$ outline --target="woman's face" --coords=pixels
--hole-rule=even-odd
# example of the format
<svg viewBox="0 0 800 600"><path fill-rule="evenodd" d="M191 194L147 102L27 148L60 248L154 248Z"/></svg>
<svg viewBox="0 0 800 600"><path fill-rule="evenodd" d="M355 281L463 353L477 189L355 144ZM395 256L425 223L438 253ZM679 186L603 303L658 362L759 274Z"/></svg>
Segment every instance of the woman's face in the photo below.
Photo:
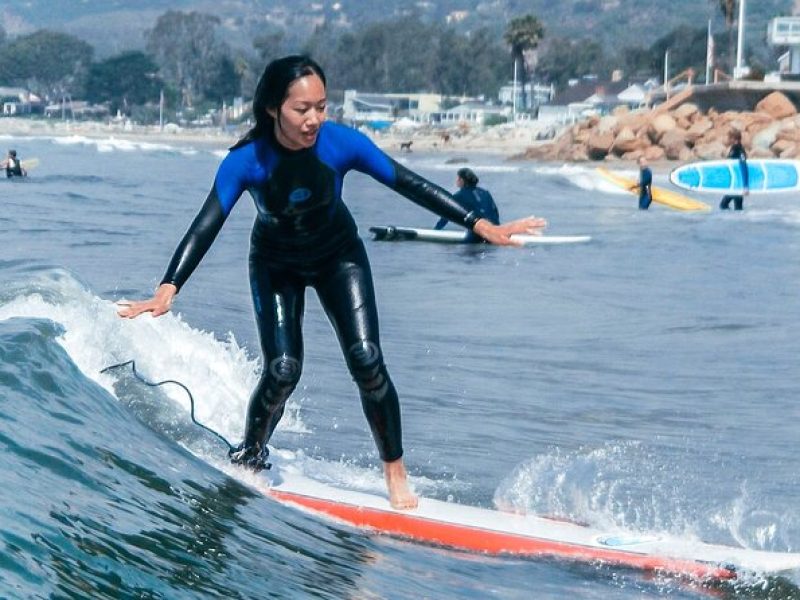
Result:
<svg viewBox="0 0 800 600"><path fill-rule="evenodd" d="M295 80L289 87L287 95L279 109L266 109L275 121L275 133L277 141L286 148L292 150L298 150L312 147L315 143L321 126L325 119L327 100L325 87L322 81L315 73Z"/></svg>

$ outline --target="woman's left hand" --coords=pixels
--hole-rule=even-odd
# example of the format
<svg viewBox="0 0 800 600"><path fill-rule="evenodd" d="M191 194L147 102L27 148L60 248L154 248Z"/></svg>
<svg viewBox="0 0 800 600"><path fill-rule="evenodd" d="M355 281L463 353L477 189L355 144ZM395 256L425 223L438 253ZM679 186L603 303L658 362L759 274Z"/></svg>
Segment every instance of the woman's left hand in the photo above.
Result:
<svg viewBox="0 0 800 600"><path fill-rule="evenodd" d="M479 219L473 228L474 233L490 243L497 245L503 245L522 246L522 243L511 238L513 234L541 235L543 230L547 225L546 219L533 216L522 218L499 225L495 225L486 219Z"/></svg>

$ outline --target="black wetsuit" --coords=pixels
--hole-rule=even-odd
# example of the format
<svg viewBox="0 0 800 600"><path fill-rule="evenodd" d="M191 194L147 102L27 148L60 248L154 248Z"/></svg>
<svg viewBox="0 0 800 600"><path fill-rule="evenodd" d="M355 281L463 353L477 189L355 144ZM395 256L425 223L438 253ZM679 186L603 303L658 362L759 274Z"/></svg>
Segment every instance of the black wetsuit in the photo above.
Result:
<svg viewBox="0 0 800 600"><path fill-rule="evenodd" d="M171 283L181 288L209 248L237 200L246 189L253 197L258 213L251 236L250 281L263 358L263 372L249 402L243 449L264 448L283 413L285 402L299 381L303 362L302 320L305 287L314 287L326 313L332 323L350 371L360 391L363 408L383 461L393 461L403 456L398 396L385 367L380 344L377 313L370 266L354 221L341 196L344 174L353 169L367 174L424 207L470 229L481 216L464 209L447 191L407 170L378 149L366 136L348 127L326 121L321 128L314 147L292 152L265 138L235 146L221 164L208 197L173 256L162 283Z"/></svg>
<svg viewBox="0 0 800 600"><path fill-rule="evenodd" d="M464 185L453 197L465 210L474 213L496 225L500 223L498 209L492 195L485 189L475 186L468 186ZM466 241L469 242L481 242L484 240L469 230ZM446 217L442 217L436 224L434 229L439 230L444 228L449 221Z"/></svg>
<svg viewBox="0 0 800 600"><path fill-rule="evenodd" d="M741 143L737 142L731 146L728 154L728 158L738 160L742 179L743 188L749 189L749 174L746 161L747 159L746 151ZM734 210L743 210L743 195L725 195L720 202L720 209L728 211L731 201L734 201Z"/></svg>
<svg viewBox="0 0 800 600"><path fill-rule="evenodd" d="M647 210L652 202L652 172L649 167L640 168L639 189L639 210Z"/></svg>
<svg viewBox="0 0 800 600"><path fill-rule="evenodd" d="M8 179L15 176L23 176L23 172L20 160L15 157L8 157L6 165L6 173Z"/></svg>

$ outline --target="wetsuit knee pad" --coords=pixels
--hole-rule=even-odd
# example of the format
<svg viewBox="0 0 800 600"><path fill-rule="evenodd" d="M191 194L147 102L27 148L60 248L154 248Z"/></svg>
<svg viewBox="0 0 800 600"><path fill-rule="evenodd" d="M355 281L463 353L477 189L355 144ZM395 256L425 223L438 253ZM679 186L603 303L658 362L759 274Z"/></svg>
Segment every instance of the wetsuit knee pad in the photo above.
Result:
<svg viewBox="0 0 800 600"><path fill-rule="evenodd" d="M282 395L287 395L292 392L299 382L302 370L302 362L296 358L287 355L283 355L271 360L268 365L265 374L268 380L270 389L278 392Z"/></svg>
<svg viewBox="0 0 800 600"><path fill-rule="evenodd" d="M352 376L363 393L376 400L381 398L385 393L388 386L388 378L386 374L381 351L376 343L366 340L362 340L352 345L347 351L346 360Z"/></svg>

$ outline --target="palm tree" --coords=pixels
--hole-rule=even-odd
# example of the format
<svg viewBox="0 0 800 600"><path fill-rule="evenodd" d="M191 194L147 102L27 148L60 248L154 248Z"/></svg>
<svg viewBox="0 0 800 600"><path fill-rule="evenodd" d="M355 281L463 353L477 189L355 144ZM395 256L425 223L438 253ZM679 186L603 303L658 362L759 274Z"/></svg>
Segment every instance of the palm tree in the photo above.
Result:
<svg viewBox="0 0 800 600"><path fill-rule="evenodd" d="M544 27L536 16L530 14L510 20L503 39L509 44L515 65L521 65L522 94L523 106L527 108L527 98L525 88L525 83L528 79L525 59L525 52L536 49L540 41L544 36Z"/></svg>

